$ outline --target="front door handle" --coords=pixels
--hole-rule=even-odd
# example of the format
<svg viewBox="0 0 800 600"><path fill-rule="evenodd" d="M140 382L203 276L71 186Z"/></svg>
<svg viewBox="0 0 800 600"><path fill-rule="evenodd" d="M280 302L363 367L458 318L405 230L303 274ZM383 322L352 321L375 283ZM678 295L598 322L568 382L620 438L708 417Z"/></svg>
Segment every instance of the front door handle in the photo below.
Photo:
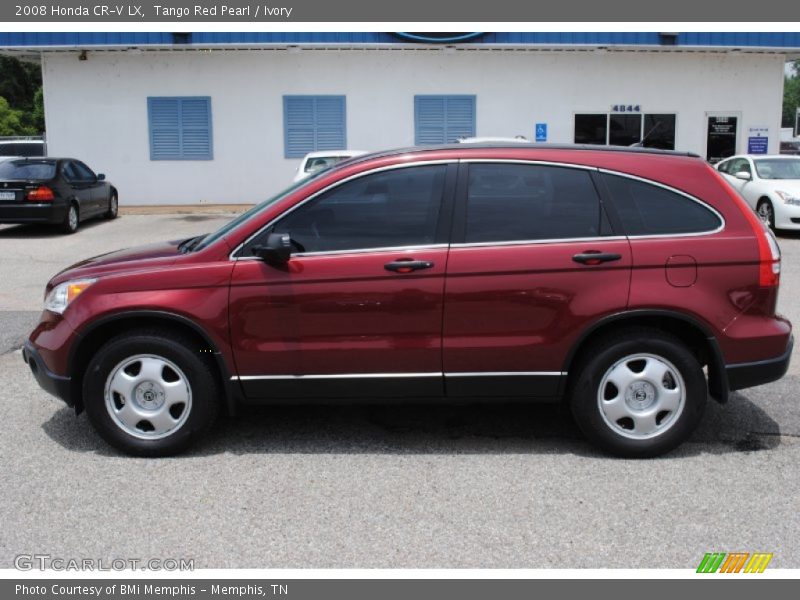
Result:
<svg viewBox="0 0 800 600"><path fill-rule="evenodd" d="M587 251L582 253L577 254L572 257L573 261L587 265L598 265L602 263L619 260L622 258L620 254L612 253L604 253L597 251Z"/></svg>
<svg viewBox="0 0 800 600"><path fill-rule="evenodd" d="M409 273L418 270L433 268L434 264L432 261L405 259L400 259L386 264L385 263L384 268L389 271L400 273Z"/></svg>

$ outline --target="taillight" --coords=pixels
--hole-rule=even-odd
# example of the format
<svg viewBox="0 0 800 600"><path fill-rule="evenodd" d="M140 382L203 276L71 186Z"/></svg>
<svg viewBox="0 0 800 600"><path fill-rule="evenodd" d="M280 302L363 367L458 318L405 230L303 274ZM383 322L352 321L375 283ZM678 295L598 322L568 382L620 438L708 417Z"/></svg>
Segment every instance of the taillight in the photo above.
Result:
<svg viewBox="0 0 800 600"><path fill-rule="evenodd" d="M749 222L757 239L759 254L759 287L775 287L779 285L781 261L781 256L779 246L772 232L754 212L743 198L738 193L713 167L708 167L720 182L731 198L739 207Z"/></svg>
<svg viewBox="0 0 800 600"><path fill-rule="evenodd" d="M46 202L53 201L55 197L52 189L46 186L40 186L36 188L28 191L25 197L27 201L38 202Z"/></svg>

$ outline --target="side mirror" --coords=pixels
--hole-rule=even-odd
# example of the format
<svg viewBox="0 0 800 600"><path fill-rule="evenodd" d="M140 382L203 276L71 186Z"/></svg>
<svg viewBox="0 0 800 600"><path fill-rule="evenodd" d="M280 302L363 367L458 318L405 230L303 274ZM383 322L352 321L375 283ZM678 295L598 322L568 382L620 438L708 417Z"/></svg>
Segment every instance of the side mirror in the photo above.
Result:
<svg viewBox="0 0 800 600"><path fill-rule="evenodd" d="M747 181L751 180L752 177L750 173L746 171L740 171L735 173L735 177L738 179L742 180Z"/></svg>
<svg viewBox="0 0 800 600"><path fill-rule="evenodd" d="M259 245L252 247L251 252L265 262L272 265L282 265L287 263L291 256L292 245L290 235L286 233L272 233L268 235L265 245Z"/></svg>
<svg viewBox="0 0 800 600"><path fill-rule="evenodd" d="M101 173L96 175L96 177L98 181L104 181L106 177L105 174Z"/></svg>

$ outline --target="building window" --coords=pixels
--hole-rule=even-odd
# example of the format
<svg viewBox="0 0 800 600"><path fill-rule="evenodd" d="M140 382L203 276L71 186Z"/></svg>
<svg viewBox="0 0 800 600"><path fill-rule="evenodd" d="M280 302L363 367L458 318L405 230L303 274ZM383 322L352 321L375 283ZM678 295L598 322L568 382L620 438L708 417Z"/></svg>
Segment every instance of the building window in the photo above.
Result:
<svg viewBox="0 0 800 600"><path fill-rule="evenodd" d="M578 144L606 145L607 141L607 122L608 118L607 114L575 114L575 132L574 141Z"/></svg>
<svg viewBox="0 0 800 600"><path fill-rule="evenodd" d="M415 145L432 145L452 143L463 137L470 137L475 136L476 126L476 95L417 95L414 99L415 127Z"/></svg>
<svg viewBox="0 0 800 600"><path fill-rule="evenodd" d="M676 114L644 114L643 143L645 147L671 150L675 149Z"/></svg>
<svg viewBox="0 0 800 600"><path fill-rule="evenodd" d="M592 114L575 114L574 142L580 144L608 145L625 146L640 145L644 147L673 150L675 145L676 114L647 113L596 113Z"/></svg>
<svg viewBox="0 0 800 600"><path fill-rule="evenodd" d="M346 149L346 109L345 96L331 95L303 95L301 96L284 96L284 141L286 158L301 158L310 152Z"/></svg>
<svg viewBox="0 0 800 600"><path fill-rule="evenodd" d="M148 117L151 160L213 160L211 109L211 97L148 97Z"/></svg>

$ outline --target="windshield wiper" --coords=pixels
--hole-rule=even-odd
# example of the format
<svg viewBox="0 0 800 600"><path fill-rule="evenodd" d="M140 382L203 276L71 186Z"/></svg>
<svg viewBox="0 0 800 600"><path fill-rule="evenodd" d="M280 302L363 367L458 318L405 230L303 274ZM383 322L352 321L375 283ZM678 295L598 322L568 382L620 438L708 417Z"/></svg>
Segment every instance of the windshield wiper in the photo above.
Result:
<svg viewBox="0 0 800 600"><path fill-rule="evenodd" d="M181 253L187 253L192 251L200 242L208 234L201 234L201 235L190 238L181 242L178 246L178 251Z"/></svg>

